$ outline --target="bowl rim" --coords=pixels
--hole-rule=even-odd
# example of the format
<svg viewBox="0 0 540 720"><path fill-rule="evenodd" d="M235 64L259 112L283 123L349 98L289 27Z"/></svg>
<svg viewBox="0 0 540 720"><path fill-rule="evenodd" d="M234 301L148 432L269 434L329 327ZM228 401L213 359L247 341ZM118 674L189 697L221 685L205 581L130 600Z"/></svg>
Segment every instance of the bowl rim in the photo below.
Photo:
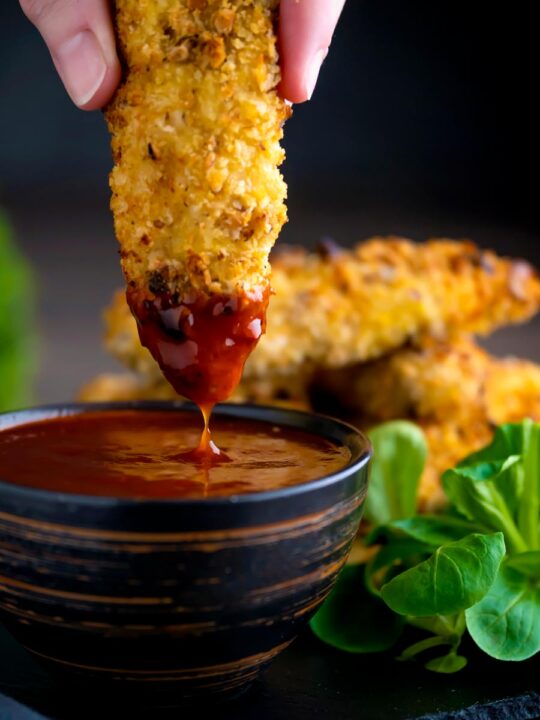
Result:
<svg viewBox="0 0 540 720"><path fill-rule="evenodd" d="M339 483L361 470L370 463L372 455L372 446L367 436L351 424L327 415L289 408L245 403L220 403L215 406L213 413L220 415L254 420L296 428L336 441L328 432L318 432L310 426L317 423L332 426L342 437L341 442L351 450L351 457L347 464L339 470L316 479L274 490L203 498L130 498L71 493L19 485L2 479L0 470L0 496L11 496L15 499L25 500L58 501L103 509L140 507L145 505L190 506L217 506L246 505L291 497L319 490ZM195 404L184 401L145 401L83 402L48 404L0 413L0 434L3 421L30 416L24 422L8 424L8 427L84 413L123 410L149 411L153 410L201 412Z"/></svg>

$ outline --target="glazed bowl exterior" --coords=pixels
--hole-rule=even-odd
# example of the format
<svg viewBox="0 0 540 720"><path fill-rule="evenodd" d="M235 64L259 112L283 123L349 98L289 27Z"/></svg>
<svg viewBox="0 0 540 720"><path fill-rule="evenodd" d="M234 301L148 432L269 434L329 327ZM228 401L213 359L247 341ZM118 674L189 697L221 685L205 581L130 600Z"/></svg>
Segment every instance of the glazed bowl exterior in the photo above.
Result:
<svg viewBox="0 0 540 720"><path fill-rule="evenodd" d="M345 469L314 481L269 492L194 500L130 500L66 494L13 485L0 479L0 621L34 656L57 672L70 674L74 681L150 695L160 692L181 697L224 696L245 688L294 637L326 598L344 564L358 527L366 494L370 449L368 441L355 429L336 420L295 411L228 404L215 409L217 414L307 430L348 446L352 457ZM124 409L198 412L185 404L148 402L61 406L34 409L0 415L0 430L61 415Z"/></svg>

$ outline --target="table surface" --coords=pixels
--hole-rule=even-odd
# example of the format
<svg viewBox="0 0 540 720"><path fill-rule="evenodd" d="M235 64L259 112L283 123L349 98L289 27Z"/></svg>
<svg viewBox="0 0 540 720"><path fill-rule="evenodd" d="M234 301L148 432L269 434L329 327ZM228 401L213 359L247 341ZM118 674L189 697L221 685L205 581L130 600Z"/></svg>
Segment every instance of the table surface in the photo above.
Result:
<svg viewBox="0 0 540 720"><path fill-rule="evenodd" d="M300 638L276 660L263 677L241 699L212 711L213 720L310 720L320 718L335 718L341 720L404 720L435 718L440 720L533 720L540 717L540 698L539 663L536 659L522 663L497 663L474 655L468 667L456 675L441 675L428 672L418 663L399 663L390 655L349 655L324 646L307 629ZM6 632L0 629L0 720L74 720L94 719L104 712L117 714L127 707L115 708L107 698L82 697L80 693L70 694L69 687L54 686L50 678ZM178 710L147 708L140 710L129 708L130 720L142 719L163 720L178 718Z"/></svg>

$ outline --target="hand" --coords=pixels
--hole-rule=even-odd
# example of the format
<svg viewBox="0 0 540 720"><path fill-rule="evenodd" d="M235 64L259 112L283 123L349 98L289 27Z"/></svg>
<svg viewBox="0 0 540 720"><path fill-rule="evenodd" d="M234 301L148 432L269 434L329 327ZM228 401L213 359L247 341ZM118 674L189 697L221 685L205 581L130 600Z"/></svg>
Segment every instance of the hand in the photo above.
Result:
<svg viewBox="0 0 540 720"><path fill-rule="evenodd" d="M116 51L108 0L20 0L23 11L39 30L49 48L54 64L73 102L79 107L86 110L98 109L107 103L120 81L121 70ZM298 103L309 100L314 90L322 63L327 54L331 39L345 0L281 0L279 33L280 39L282 73L281 94L291 102Z"/></svg>

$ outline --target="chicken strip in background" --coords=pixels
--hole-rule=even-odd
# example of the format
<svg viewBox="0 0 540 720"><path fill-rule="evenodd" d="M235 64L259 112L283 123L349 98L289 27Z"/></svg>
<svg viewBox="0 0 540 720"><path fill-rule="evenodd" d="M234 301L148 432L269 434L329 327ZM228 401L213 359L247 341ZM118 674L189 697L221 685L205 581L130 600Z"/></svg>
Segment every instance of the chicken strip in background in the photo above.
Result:
<svg viewBox="0 0 540 720"><path fill-rule="evenodd" d="M286 219L286 187L278 168L285 156L280 144L282 126L290 111L276 91L280 78L274 23L278 0L116 0L115 22L125 70L124 80L106 111L115 165L111 175L112 207L131 309L138 321L140 336L177 392L201 404L227 399L240 379L243 363L264 331L270 272L268 255Z"/></svg>
<svg viewBox="0 0 540 720"><path fill-rule="evenodd" d="M272 261L272 283L275 293L268 318L269 334L258 347L246 367L246 377L293 373L299 368L322 367L335 368L380 357L410 342L418 344L426 336L446 338L457 332L486 334L503 325L525 321L538 310L540 303L540 280L530 265L523 261L501 258L492 252L480 249L470 242L435 239L419 244L403 238L371 238L350 250L324 245L318 253L295 249L279 254Z"/></svg>
<svg viewBox="0 0 540 720"><path fill-rule="evenodd" d="M344 415L351 414L362 417L364 422L374 424L397 418L411 418L440 422L462 419L469 421L476 417L485 417L489 399L487 393L491 374L500 361L490 356L468 336L455 336L450 343L427 337L421 347L406 347L374 361L358 364L337 370L320 370L313 381L313 402L319 406L331 403Z"/></svg>
<svg viewBox="0 0 540 720"><path fill-rule="evenodd" d="M272 283L275 293L269 308L267 332L246 364L244 379L253 389L258 383L299 390L294 399L302 399L311 376L318 368L338 368L374 359L398 349L407 343L420 344L427 338L450 338L457 333L488 333L506 324L522 322L530 318L540 307L540 279L525 261L501 258L466 241L432 240L422 244L395 238L372 238L349 250L325 246L318 253L287 247L272 259ZM158 383L162 374L139 341L135 325L122 295L118 292L105 315L107 350L123 364ZM268 398L273 394L266 391L262 394Z"/></svg>
<svg viewBox="0 0 540 720"><path fill-rule="evenodd" d="M365 429L391 419L408 419L418 423L425 433L429 449L428 462L421 482L419 500L420 510L434 511L445 501L439 481L442 473L467 455L479 449L492 439L494 426L504 423L521 421L525 416L540 422L540 366L528 361L511 358L494 358L467 337L456 337L451 344L431 341L419 349L407 348L372 362L343 369L319 372L311 388L313 409L334 413Z"/></svg>

